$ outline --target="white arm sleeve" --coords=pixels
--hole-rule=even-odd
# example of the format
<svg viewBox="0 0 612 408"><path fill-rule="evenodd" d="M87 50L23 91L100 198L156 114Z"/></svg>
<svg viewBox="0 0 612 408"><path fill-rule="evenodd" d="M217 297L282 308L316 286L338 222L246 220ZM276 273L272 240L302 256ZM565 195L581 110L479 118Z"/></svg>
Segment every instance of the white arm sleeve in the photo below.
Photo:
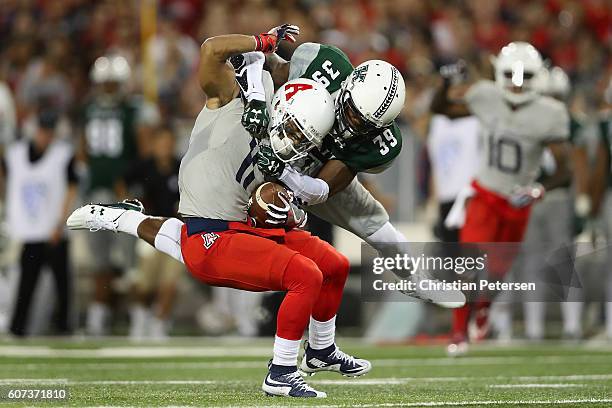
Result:
<svg viewBox="0 0 612 408"><path fill-rule="evenodd" d="M257 100L264 101L266 100L264 87L262 79L262 73L265 60L265 55L261 52L250 52L242 54L244 59L241 65L236 70L236 79L243 92L244 96L247 101Z"/></svg>
<svg viewBox="0 0 612 408"><path fill-rule="evenodd" d="M292 190L296 197L309 205L319 204L327 200L329 192L329 185L323 180L298 173L297 171L289 166L286 166L279 178L288 188Z"/></svg>

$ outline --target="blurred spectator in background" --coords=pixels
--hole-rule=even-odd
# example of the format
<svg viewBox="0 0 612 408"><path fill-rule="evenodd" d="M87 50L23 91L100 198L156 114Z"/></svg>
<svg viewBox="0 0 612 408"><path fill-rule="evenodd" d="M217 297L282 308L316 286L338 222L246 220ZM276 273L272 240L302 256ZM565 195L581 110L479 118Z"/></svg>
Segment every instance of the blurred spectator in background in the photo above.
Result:
<svg viewBox="0 0 612 408"><path fill-rule="evenodd" d="M68 244L65 234L65 220L71 210L77 194L77 180L73 150L69 144L61 140L55 140L55 129L59 116L58 111L44 107L38 114L38 128L32 140L21 140L13 143L8 147L2 164L6 180L6 198L8 225L8 230L13 239L23 244L20 261L20 276L15 308L10 329L11 333L17 336L25 336L28 324L29 310L41 270L45 265L50 267L53 274L57 291L56 305L57 309L56 329L58 334L66 334L70 332L69 316L71 278L69 270Z"/></svg>
<svg viewBox="0 0 612 408"><path fill-rule="evenodd" d="M33 60L28 66L19 84L17 91L17 98L24 111L24 115L35 109L37 102L44 99L58 109L64 112L68 110L73 100L73 94L71 84L62 69L68 61L70 53L70 44L66 38L60 37L56 37L49 40L45 52L42 57Z"/></svg>
<svg viewBox="0 0 612 408"><path fill-rule="evenodd" d="M17 121L16 114L16 110L11 91L8 85L0 79L0 146L4 147L5 146L16 138Z"/></svg>
<svg viewBox="0 0 612 408"><path fill-rule="evenodd" d="M163 113L165 117L179 114L176 110L181 107L177 102L184 83L196 66L199 58L199 48L196 42L190 37L181 33L174 19L170 16L162 16L159 20L159 28L158 33L147 45L149 54L155 65L159 97L164 108Z"/></svg>
<svg viewBox="0 0 612 408"><path fill-rule="evenodd" d="M139 257L137 264L137 273L133 288L134 304L130 311L131 319L130 338L137 340L148 338L160 340L166 338L179 280L184 270L183 264L145 244L137 246ZM152 142L152 157L132 163L118 186L121 196L138 197L143 203L147 213L154 214L165 217L174 217L177 213L179 196L178 189L178 174L180 163L175 153L175 145L176 139L171 129L162 127L155 131ZM151 304L153 308L152 314L150 310Z"/></svg>
<svg viewBox="0 0 612 408"><path fill-rule="evenodd" d="M451 222L445 222L457 197L468 187L480 165L481 144L480 139L481 128L478 119L474 116L456 118L440 114L434 114L430 119L427 141L428 154L432 168L433 183L438 204L438 221L434 228L434 234L441 242L459 242L459 227ZM460 61L455 64L442 66L441 73L445 87L449 88L449 94L464 93L468 86L465 82L466 77L466 67L464 61Z"/></svg>
<svg viewBox="0 0 612 408"><path fill-rule="evenodd" d="M127 97L122 86L129 80L131 70L125 58L118 56L103 56L96 60L91 71L91 80L96 86L90 101L86 104L81 116L83 137L81 145L86 157L88 168L87 202L106 203L118 201L118 196L114 190L116 182L123 174L128 165L137 157L137 131L138 109ZM133 243L126 245L126 241L117 240L111 232L96 234L89 234L90 251L95 277L94 297L89 307L87 317L87 331L93 335L102 335L107 333L110 313L111 285L115 274L121 271L120 263L127 264L126 258L116 263L113 257L113 246L120 246L125 254L126 250L133 250Z"/></svg>

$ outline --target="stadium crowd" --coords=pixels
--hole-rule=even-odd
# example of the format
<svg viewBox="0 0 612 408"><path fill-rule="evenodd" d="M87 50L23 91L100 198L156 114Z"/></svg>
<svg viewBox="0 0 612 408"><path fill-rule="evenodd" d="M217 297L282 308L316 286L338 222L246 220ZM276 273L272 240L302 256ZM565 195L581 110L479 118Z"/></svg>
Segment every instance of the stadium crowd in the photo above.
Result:
<svg viewBox="0 0 612 408"><path fill-rule="evenodd" d="M463 1L373 0L285 0L281 1L249 0L206 1L194 0L127 1L107 0L3 0L0 10L0 137L4 152L16 140L40 140L41 155L50 138L63 139L74 149L74 158L67 158L66 196L60 197L75 205L70 186L77 185L79 200L115 201L135 194L156 214L169 214L176 210L177 188L159 189L159 185L176 183L177 159L185 150L190 129L205 100L196 77L200 43L209 37L227 33L256 33L285 21L301 26L298 43L309 41L332 44L346 52L355 66L368 59L383 59L395 65L406 79L406 103L401 120L410 130L406 136L425 142L430 122L430 105L440 81L439 68L463 58L472 71L489 78L492 74L489 58L510 41L529 41L555 66L563 68L572 82L571 111L596 122L612 75L612 0L467 0ZM95 63L102 56L121 56L127 64L122 77L115 80L122 87L104 92L121 94L134 117L130 123L134 130L131 150L107 164L91 160L91 139L85 143L91 103L105 104L98 99L106 81L95 77ZM131 292L137 306L156 302L157 335L164 336L176 291L176 265L168 265L158 272L159 257L139 252L138 268L147 272ZM86 326L94 334L101 334L112 298L108 292L115 269L134 263L135 243L120 244L129 252L118 265L108 263L109 255L92 259L92 269L98 269ZM70 297L69 262L56 262L41 249L39 257L59 269L56 280L60 297ZM427 154L423 146L415 173L423 180L415 193L425 201L436 193L429 188ZM18 312L10 328L14 335L25 335L29 296L17 297ZM51 224L48 237L32 237L33 242L43 241L52 248L68 239ZM68 302L62 303L64 317L59 316L57 328L61 334L76 329L67 323ZM39 272L34 273L25 287L22 281L19 289L31 294ZM147 312L143 306L133 307L132 318L142 322ZM288 58L296 45L283 44L278 54ZM103 180L96 175L111 168L112 177ZM11 227L8 236L28 242ZM132 327L134 336L143 336L142 329ZM151 19L151 9L157 8L157 19ZM150 287L153 278L160 288ZM250 326L243 331L252 335Z"/></svg>

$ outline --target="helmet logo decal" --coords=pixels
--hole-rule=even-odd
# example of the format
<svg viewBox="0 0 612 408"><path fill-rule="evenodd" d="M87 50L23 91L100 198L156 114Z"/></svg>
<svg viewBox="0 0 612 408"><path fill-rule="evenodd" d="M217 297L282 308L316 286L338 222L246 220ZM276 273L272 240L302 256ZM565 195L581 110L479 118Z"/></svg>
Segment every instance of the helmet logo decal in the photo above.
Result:
<svg viewBox="0 0 612 408"><path fill-rule="evenodd" d="M353 71L353 79L356 83L358 81L360 82L364 82L369 66L370 65L364 65L360 67L359 67Z"/></svg>
<svg viewBox="0 0 612 408"><path fill-rule="evenodd" d="M392 103L394 98L395 98L398 85L398 80L399 72L394 66L392 69L392 74L391 83L388 90L386 95L382 103L376 111L374 112L373 117L377 120L381 118L384 113L388 110Z"/></svg>
<svg viewBox="0 0 612 408"><path fill-rule="evenodd" d="M300 91L311 89L313 89L313 85L309 84L299 83L293 83L285 85L285 93L286 101L289 101L294 95Z"/></svg>

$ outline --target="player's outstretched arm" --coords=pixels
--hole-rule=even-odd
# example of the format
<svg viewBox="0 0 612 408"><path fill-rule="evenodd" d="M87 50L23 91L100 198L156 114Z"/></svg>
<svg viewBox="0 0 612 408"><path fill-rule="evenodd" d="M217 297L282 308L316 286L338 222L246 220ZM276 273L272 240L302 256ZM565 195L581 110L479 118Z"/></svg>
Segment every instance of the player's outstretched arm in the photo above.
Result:
<svg viewBox="0 0 612 408"><path fill-rule="evenodd" d="M238 87L235 81L235 76L233 68L227 63L227 59L233 55L256 50L257 44L253 36L235 34L213 37L209 38L202 44L200 54L200 62L198 73L201 88L207 96L207 107L212 109L222 107L232 100L236 95L238 91Z"/></svg>
<svg viewBox="0 0 612 408"><path fill-rule="evenodd" d="M330 197L345 189L352 181L355 177L357 173L343 162L339 160L330 160L322 167L317 175L318 178L326 182L329 187L329 195Z"/></svg>
<svg viewBox="0 0 612 408"><path fill-rule="evenodd" d="M293 191L294 195L302 201L310 205L319 204L324 202L330 197L346 188L354 178L356 173L342 162L338 160L329 160L321 169L315 178L298 172L290 166L285 167L277 179L282 181L287 187Z"/></svg>
<svg viewBox="0 0 612 408"><path fill-rule="evenodd" d="M299 34L299 27L292 25L284 24L272 29L268 32L253 36L235 34L212 37L206 40L201 46L200 59L198 74L201 87L208 97L207 106L212 109L222 107L238 95L238 86L235 81L234 69L227 60L231 56L253 51L261 51L265 53L273 53L281 40L295 41L294 35Z"/></svg>

